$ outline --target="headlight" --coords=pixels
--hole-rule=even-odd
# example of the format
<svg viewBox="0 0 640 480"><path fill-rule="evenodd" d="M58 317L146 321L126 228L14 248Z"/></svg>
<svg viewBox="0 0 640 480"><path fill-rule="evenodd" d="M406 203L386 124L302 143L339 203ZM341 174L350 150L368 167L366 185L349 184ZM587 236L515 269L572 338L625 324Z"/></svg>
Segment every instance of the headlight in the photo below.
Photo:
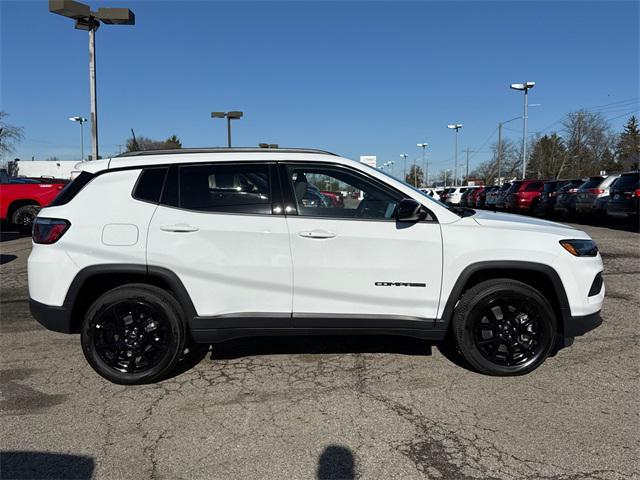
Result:
<svg viewBox="0 0 640 480"><path fill-rule="evenodd" d="M587 256L588 257L592 257L598 255L598 249L596 243L592 240L562 240L559 242L564 249L573 255L579 257Z"/></svg>

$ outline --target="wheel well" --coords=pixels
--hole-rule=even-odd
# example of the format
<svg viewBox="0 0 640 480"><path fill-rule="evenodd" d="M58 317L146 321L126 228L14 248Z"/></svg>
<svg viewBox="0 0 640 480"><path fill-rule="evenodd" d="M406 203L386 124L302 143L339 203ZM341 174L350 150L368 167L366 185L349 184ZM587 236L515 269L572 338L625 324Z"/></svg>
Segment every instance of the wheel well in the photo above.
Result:
<svg viewBox="0 0 640 480"><path fill-rule="evenodd" d="M161 277L142 273L110 273L96 273L84 281L78 291L76 292L71 313L71 331L74 333L79 333L84 316L91 305L98 297L110 290L119 286L136 283L141 284L153 285L163 289L175 297L180 301L170 283Z"/></svg>
<svg viewBox="0 0 640 480"><path fill-rule="evenodd" d="M7 212L7 221L11 221L13 215L16 210L21 207L31 205L35 206L40 207L40 205L36 200L30 199L22 199L12 202L9 206Z"/></svg>
<svg viewBox="0 0 640 480"><path fill-rule="evenodd" d="M558 326L560 333L563 333L563 324L564 320L561 302L558 293L551 277L544 272L540 271L514 268L512 269L504 269L489 269L476 271L467 279L461 292L456 301L467 291L474 286L484 281L492 279L505 278L516 280L526 284L538 290L550 303L556 316Z"/></svg>

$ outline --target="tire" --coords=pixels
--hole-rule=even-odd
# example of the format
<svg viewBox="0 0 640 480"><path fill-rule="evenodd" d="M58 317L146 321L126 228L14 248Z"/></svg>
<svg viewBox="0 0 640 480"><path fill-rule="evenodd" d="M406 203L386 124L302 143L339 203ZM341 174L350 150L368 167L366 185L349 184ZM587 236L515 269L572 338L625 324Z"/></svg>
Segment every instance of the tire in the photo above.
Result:
<svg viewBox="0 0 640 480"><path fill-rule="evenodd" d="M13 213L11 219L12 224L22 233L30 233L32 228L33 222L38 213L40 209L37 205L27 205L17 208Z"/></svg>
<svg viewBox="0 0 640 480"><path fill-rule="evenodd" d="M87 311L81 330L81 342L84 355L91 366L98 374L114 383L130 385L152 383L171 375L176 365L184 353L186 344L186 333L184 315L179 304L171 294L160 288L154 286L141 284L130 284L112 289L98 298Z"/></svg>
<svg viewBox="0 0 640 480"><path fill-rule="evenodd" d="M537 290L522 282L509 279L492 279L476 285L466 292L460 300L454 312L452 327L457 346L470 365L482 373L495 376L506 376L527 374L540 366L551 353L556 345L557 325L555 314L550 304Z"/></svg>

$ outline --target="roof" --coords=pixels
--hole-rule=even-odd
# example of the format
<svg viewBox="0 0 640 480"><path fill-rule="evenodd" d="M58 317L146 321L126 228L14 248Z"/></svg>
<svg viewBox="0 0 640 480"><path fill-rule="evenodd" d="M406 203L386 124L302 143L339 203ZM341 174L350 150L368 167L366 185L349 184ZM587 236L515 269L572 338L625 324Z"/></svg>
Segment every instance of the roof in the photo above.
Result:
<svg viewBox="0 0 640 480"><path fill-rule="evenodd" d="M338 156L331 152L316 149L294 148L267 148L245 147L240 147L226 148L216 147L214 148L189 148L158 150L150 150L127 152L118 155L113 158L153 155L166 155L208 153L301 153L322 154Z"/></svg>

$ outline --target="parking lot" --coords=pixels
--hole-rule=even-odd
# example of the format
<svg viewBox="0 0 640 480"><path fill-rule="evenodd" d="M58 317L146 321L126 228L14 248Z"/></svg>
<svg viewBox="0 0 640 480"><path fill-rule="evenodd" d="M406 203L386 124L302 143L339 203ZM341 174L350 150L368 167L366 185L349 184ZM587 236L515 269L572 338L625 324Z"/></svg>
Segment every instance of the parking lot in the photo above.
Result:
<svg viewBox="0 0 640 480"><path fill-rule="evenodd" d="M640 235L624 229L580 225L598 242L605 264L606 295L602 326L551 358L538 370L524 377L496 378L475 374L423 341L399 337L269 338L235 340L216 346L208 357L171 379L156 385L129 388L109 383L93 372L82 356L78 337L48 332L33 320L28 311L26 262L31 240L10 232L2 233L0 354L1 478L172 478L240 479L375 478L620 479L639 478L640 402L638 327L640 308Z"/></svg>

